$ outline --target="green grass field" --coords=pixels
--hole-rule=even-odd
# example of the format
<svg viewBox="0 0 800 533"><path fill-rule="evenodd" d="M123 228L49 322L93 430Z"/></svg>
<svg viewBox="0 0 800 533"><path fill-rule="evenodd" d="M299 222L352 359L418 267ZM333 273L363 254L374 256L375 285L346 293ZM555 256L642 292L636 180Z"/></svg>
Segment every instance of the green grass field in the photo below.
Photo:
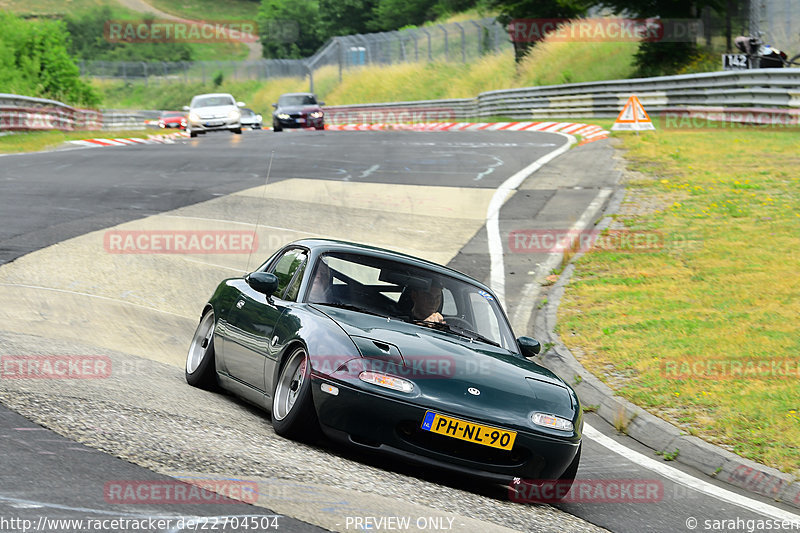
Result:
<svg viewBox="0 0 800 533"><path fill-rule="evenodd" d="M0 136L0 153L20 153L46 150L56 148L71 140L78 140L97 137L104 138L146 138L148 135L161 132L154 130L127 130L123 131L84 131L62 132L56 131L22 132Z"/></svg>
<svg viewBox="0 0 800 533"><path fill-rule="evenodd" d="M748 127L736 129L662 130L640 134L617 133L632 168L645 176L627 183L629 202L617 220L626 229L660 235L663 246L652 254L594 250L580 259L559 311L558 331L565 342L582 354L581 363L623 396L689 432L749 458L800 475L800 330L800 276L796 275L800 259L800 159L796 130L779 131Z"/></svg>

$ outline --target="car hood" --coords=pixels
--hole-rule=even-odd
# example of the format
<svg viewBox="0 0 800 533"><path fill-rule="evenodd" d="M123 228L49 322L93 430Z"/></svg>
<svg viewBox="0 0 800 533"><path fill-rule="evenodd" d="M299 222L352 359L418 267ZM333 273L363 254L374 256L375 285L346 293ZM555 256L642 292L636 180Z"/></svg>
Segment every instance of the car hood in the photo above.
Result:
<svg viewBox="0 0 800 533"><path fill-rule="evenodd" d="M225 105L223 106L201 107L192 109L192 111L202 116L206 116L213 115L218 116L223 115L227 116L227 115L231 110L238 109L235 105Z"/></svg>
<svg viewBox="0 0 800 533"><path fill-rule="evenodd" d="M339 324L354 342L363 356L372 359L390 361L384 367L389 372L412 380L422 392L422 402L432 406L457 405L460 411L471 406L474 410L473 416L484 418L488 411L493 411L493 418L506 417L517 419L520 413L531 413L538 410L573 420L577 406L577 398L569 387L551 371L535 363L501 348L430 328L392 319L324 306L317 307ZM401 366L393 366L392 361L394 354L402 358Z"/></svg>
<svg viewBox="0 0 800 533"><path fill-rule="evenodd" d="M308 113L316 111L320 111L322 109L317 105L306 105L302 106L282 106L277 108L275 112L278 113L298 113L303 112Z"/></svg>

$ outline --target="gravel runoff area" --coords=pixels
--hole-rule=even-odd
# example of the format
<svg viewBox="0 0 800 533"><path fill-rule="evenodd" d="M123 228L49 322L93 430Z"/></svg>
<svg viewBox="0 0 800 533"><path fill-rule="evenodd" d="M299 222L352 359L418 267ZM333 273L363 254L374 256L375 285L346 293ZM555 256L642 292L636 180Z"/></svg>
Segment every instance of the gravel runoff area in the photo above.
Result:
<svg viewBox="0 0 800 533"><path fill-rule="evenodd" d="M108 357L111 362L110 376L102 379L0 379L0 402L33 421L79 442L163 474L187 480L194 478L247 480L259 483L259 506L333 530L345 531L345 516L397 516L454 518L452 531L492 531L587 532L606 531L548 505L524 505L507 501L504 490L379 458L363 457L351 450L330 445L312 446L277 437L272 428L268 414L228 396L192 388L185 383L182 368L88 346L0 331L3 355L91 355Z"/></svg>

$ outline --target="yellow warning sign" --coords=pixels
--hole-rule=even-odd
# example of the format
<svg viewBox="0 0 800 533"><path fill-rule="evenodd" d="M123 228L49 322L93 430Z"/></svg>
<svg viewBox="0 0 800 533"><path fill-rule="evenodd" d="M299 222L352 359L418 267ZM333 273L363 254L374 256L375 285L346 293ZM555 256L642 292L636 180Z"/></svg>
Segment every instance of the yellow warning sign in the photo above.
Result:
<svg viewBox="0 0 800 533"><path fill-rule="evenodd" d="M634 131L655 130L653 123L636 95L631 95L620 113L611 129L614 130L627 130Z"/></svg>

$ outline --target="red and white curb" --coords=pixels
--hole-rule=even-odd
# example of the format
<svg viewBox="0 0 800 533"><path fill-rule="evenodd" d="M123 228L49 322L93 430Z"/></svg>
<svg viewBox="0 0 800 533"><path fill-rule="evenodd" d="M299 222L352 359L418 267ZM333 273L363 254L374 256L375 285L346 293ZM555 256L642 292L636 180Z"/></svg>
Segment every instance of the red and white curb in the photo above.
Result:
<svg viewBox="0 0 800 533"><path fill-rule="evenodd" d="M89 139L68 141L69 143L78 145L91 147L102 146L124 146L140 144L173 144L177 138L189 137L188 133L182 132L174 132L174 133L159 135L150 135L146 138L95 138Z"/></svg>
<svg viewBox="0 0 800 533"><path fill-rule="evenodd" d="M600 126L582 123L566 122L500 122L484 123L462 122L456 123L443 123L393 124L395 123L326 125L326 130L333 131L378 131L385 130L422 131L522 131L561 132L582 137L581 144L607 138L609 132Z"/></svg>

